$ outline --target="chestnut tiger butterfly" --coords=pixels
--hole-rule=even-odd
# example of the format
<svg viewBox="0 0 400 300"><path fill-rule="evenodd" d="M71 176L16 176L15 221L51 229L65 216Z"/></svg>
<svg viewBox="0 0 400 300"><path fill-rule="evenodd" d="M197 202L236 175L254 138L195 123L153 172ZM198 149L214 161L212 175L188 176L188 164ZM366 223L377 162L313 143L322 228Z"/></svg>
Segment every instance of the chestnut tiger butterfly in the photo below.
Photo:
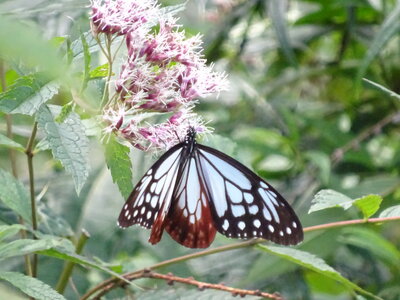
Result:
<svg viewBox="0 0 400 300"><path fill-rule="evenodd" d="M151 230L149 242L155 244L159 242L165 229L173 239L184 246L191 248L206 248L211 244L215 237L217 231L230 238L263 238L282 245L295 245L303 240L303 231L301 223L291 207L283 197L269 184L238 161L215 149L196 143L196 132L194 128L190 128L184 141L174 146L161 156L140 180L128 198L121 211L118 220L118 225L123 228L136 224Z"/></svg>

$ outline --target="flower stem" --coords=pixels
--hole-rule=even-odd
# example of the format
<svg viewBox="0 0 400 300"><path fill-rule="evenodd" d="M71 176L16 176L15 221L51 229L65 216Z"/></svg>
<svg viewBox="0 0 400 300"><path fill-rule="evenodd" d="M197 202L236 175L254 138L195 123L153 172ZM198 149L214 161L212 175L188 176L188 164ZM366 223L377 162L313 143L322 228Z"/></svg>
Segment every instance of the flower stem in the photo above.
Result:
<svg viewBox="0 0 400 300"><path fill-rule="evenodd" d="M69 279L72 273L75 263L71 262L66 262L63 269L56 287L56 290L61 294L63 294L67 285ZM80 235L76 245L76 250L74 251L78 254L80 254L86 242L90 236L88 232L87 231L83 229Z"/></svg>
<svg viewBox="0 0 400 300"><path fill-rule="evenodd" d="M37 229L37 214L35 194L34 178L33 159L34 154L33 151L33 147L37 131L37 122L35 122L33 128L32 132L27 145L25 152L27 156L29 176L30 190L31 207L32 221L32 227L35 232ZM32 273L32 277L37 277L37 254L33 255ZM35 235L33 239L36 239Z"/></svg>
<svg viewBox="0 0 400 300"><path fill-rule="evenodd" d="M110 35L106 35L105 44L105 48L102 47L101 42L98 38L97 41L100 46L100 48L105 56L107 60L108 64L108 71L101 102L101 107L105 104L103 103L108 103L109 97L109 88L112 75L112 65L113 61L112 57L111 48L112 41Z"/></svg>

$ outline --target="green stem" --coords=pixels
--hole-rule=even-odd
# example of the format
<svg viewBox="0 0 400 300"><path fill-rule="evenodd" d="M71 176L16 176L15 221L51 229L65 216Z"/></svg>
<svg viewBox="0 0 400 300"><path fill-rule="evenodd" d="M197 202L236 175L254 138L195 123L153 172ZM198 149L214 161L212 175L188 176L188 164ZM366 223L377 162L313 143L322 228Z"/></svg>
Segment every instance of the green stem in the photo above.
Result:
<svg viewBox="0 0 400 300"><path fill-rule="evenodd" d="M110 35L106 35L106 37L105 44L106 48L101 47L102 51L104 54L107 60L108 64L108 71L105 85L101 102L101 107L102 107L104 103L108 103L109 95L109 88L110 82L112 75L112 65L113 59L112 61L111 44L112 44L111 37ZM99 44L100 46L101 44L100 40L97 40Z"/></svg>
<svg viewBox="0 0 400 300"><path fill-rule="evenodd" d="M218 253L252 246L267 241L263 239L253 239L243 242L241 242L202 251L182 256L161 262L144 269L142 269L123 275L123 277L129 280L138 274L147 270L152 270L186 261L192 259ZM343 221L336 222L313 226L304 228L304 232L310 232L318 230L349 226L357 224L374 223L383 223L393 221L400 221L400 216L398 217L376 218L366 219L362 219ZM103 282L89 291L81 297L81 300L87 300L92 294L98 293L96 298L102 296L104 292L108 292L112 289L126 284L117 278L113 278Z"/></svg>
<svg viewBox="0 0 400 300"><path fill-rule="evenodd" d="M15 149L9 148L9 154L11 166L12 173L15 178L18 178L18 173L16 159L16 153ZM7 85L5 77L5 71L4 62L0 59L0 82L3 93L7 89ZM12 116L8 114L5 115L6 123L7 137L12 140L13 139L12 122ZM29 255L24 255L25 267L26 273L28 276L32 276L32 267ZM20 230L20 235L22 239L26 239L27 235L25 230ZM20 224L25 225L23 220L20 216L18 219Z"/></svg>
<svg viewBox="0 0 400 300"><path fill-rule="evenodd" d="M33 151L33 147L37 131L37 122L35 121L33 129L26 148L25 152L27 156L29 176L30 192L31 205L32 223L32 227L35 232L37 229L37 214L35 194L34 178L33 159L34 154ZM37 254L33 255L32 273L32 277L37 277ZM33 238L36 239L36 236Z"/></svg>
<svg viewBox="0 0 400 300"><path fill-rule="evenodd" d="M64 267L57 284L56 289L60 294L63 294L68 283L68 281L71 276L75 263L69 261L64 264ZM87 231L83 229L77 242L76 247L76 253L79 254L81 253L84 246L86 242L90 236L88 232Z"/></svg>

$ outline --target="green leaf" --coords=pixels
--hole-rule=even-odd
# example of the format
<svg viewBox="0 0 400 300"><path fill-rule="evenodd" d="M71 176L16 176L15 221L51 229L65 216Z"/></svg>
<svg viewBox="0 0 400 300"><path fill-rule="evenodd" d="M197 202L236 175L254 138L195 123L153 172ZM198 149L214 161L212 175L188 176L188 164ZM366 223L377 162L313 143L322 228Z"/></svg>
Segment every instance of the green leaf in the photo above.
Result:
<svg viewBox="0 0 400 300"><path fill-rule="evenodd" d="M89 49L89 45L84 34L82 33L81 32L80 38L82 43L84 59L84 68L83 79L81 88L81 92L85 90L87 86L87 84L90 78L90 69L91 57Z"/></svg>
<svg viewBox="0 0 400 300"><path fill-rule="evenodd" d="M48 106L43 105L38 112L37 118L38 126L47 134L46 138L52 151L54 158L60 161L68 172L72 175L74 181L76 192L79 194L88 176L89 172L88 154L89 150L89 142L86 136L84 127L79 117L76 113L70 113L63 123L59 124L55 121L53 115ZM60 107L51 106L52 109L56 114L60 112Z"/></svg>
<svg viewBox="0 0 400 300"><path fill-rule="evenodd" d="M25 151L25 149L21 144L17 143L5 136L1 134L0 135L0 145L23 152Z"/></svg>
<svg viewBox="0 0 400 300"><path fill-rule="evenodd" d="M13 257L18 256L22 256L28 254L34 253L38 251L45 250L59 246L66 242L62 239L52 238L46 238L38 240L28 239L21 239L10 242L6 244L0 244L0 261Z"/></svg>
<svg viewBox="0 0 400 300"><path fill-rule="evenodd" d="M382 213L378 216L382 218L395 217L400 217L400 205L396 205L388 208L381 212Z"/></svg>
<svg viewBox="0 0 400 300"><path fill-rule="evenodd" d="M48 79L44 78L43 74L37 74L21 77L4 93L0 95L0 111L10 114L17 114L34 115L41 105L51 99L54 95L58 93L59 85L57 82L49 82Z"/></svg>
<svg viewBox="0 0 400 300"><path fill-rule="evenodd" d="M19 289L27 295L36 299L41 300L46 300L50 299L55 300L66 300L63 296L57 292L48 285L38 279L15 272L4 272L0 271L0 279L7 281Z"/></svg>
<svg viewBox="0 0 400 300"><path fill-rule="evenodd" d="M12 225L0 225L0 241L5 239L10 236L13 236L19 232L21 230L26 228L22 225L18 224L14 224Z"/></svg>
<svg viewBox="0 0 400 300"><path fill-rule="evenodd" d="M366 84L374 89L378 90L378 91L382 92L387 95L387 96L397 98L399 101L400 99L400 95L394 92L379 84L369 80L365 78L363 78L363 80Z"/></svg>
<svg viewBox="0 0 400 300"><path fill-rule="evenodd" d="M12 19L7 17L3 14L0 20L0 28L8 30L0 30L0 55L3 59L16 61L19 60L29 67L36 68L40 67L45 72L53 78L60 76L65 76L66 72L66 66L58 55L56 47L52 45L50 41L46 41L42 38L43 34L39 28L34 26L33 22L29 22L29 25L23 24L14 18Z"/></svg>
<svg viewBox="0 0 400 300"><path fill-rule="evenodd" d="M342 235L339 240L343 243L359 247L367 250L387 263L388 266L395 266L400 269L400 251L391 243L385 239L379 234L370 229L355 227L352 228L346 228L342 230Z"/></svg>
<svg viewBox="0 0 400 300"><path fill-rule="evenodd" d="M356 199L352 199L343 194L329 189L325 189L327 190L322 190L317 193L312 201L310 209L308 213L310 213L328 208L337 207L341 207L346 210L352 206L357 207L363 214L364 218L368 218L374 214L379 208L382 201L382 197L378 195L369 195L361 197Z"/></svg>
<svg viewBox="0 0 400 300"><path fill-rule="evenodd" d="M308 213L310 213L328 208L337 207L344 207L342 208L347 209L352 206L353 200L345 195L330 189L326 189L318 192L314 197L311 203L311 205L310 209Z"/></svg>
<svg viewBox="0 0 400 300"><path fill-rule="evenodd" d="M368 50L361 63L358 69L357 82L359 82L364 75L367 69L370 64L379 54L382 48L386 45L389 40L397 35L400 30L400 21L399 23L400 15L400 2L397 2L397 5L388 16L385 20L369 46Z"/></svg>
<svg viewBox="0 0 400 300"><path fill-rule="evenodd" d="M377 195L368 195L354 200L354 204L363 214L365 219L367 219L373 215L379 209L380 205L383 200L381 196Z"/></svg>
<svg viewBox="0 0 400 300"><path fill-rule="evenodd" d="M1 169L0 170L0 200L8 207L19 215L26 221L31 222L30 198L28 192L25 188L23 184L17 180L9 173Z"/></svg>
<svg viewBox="0 0 400 300"><path fill-rule="evenodd" d="M105 146L105 156L107 165L111 172L113 182L117 184L122 195L126 200L133 189L132 180L132 176L131 167L132 169L131 161L129 156L130 148L119 143L112 134L109 142Z"/></svg>
<svg viewBox="0 0 400 300"><path fill-rule="evenodd" d="M108 76L109 68L109 64L107 63L104 64L99 66L93 70L89 73L91 79L97 78L101 78L106 77Z"/></svg>
<svg viewBox="0 0 400 300"><path fill-rule="evenodd" d="M286 22L285 17L287 14L285 10L285 2L280 0L271 0L267 2L268 4L268 8L269 16L273 25L279 42L282 50L288 60L293 66L297 66L297 62L290 41Z"/></svg>
<svg viewBox="0 0 400 300"><path fill-rule="evenodd" d="M74 102L70 102L68 103L62 107L60 114L55 118L55 121L58 123L63 123L71 112L73 111L74 107L75 107Z"/></svg>
<svg viewBox="0 0 400 300"><path fill-rule="evenodd" d="M100 270L114 277L116 277L125 282L131 285L136 286L131 282L126 279L113 271L83 256L79 255L64 247L62 246L37 252L40 254L68 261L78 264L80 264Z"/></svg>
<svg viewBox="0 0 400 300"><path fill-rule="evenodd" d="M265 252L278 256L284 259L292 262L300 266L318 273L322 275L335 280L339 282L345 286L350 289L369 296L375 299L382 299L365 290L360 287L341 275L341 274L328 265L324 260L310 253L291 248L273 246L257 245L256 247L260 249Z"/></svg>

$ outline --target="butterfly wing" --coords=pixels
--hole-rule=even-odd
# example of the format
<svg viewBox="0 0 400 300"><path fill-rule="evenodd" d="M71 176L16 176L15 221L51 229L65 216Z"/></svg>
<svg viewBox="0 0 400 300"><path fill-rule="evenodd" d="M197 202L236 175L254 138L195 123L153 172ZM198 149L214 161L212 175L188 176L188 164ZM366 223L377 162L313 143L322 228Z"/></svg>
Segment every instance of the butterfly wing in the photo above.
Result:
<svg viewBox="0 0 400 300"><path fill-rule="evenodd" d="M257 237L270 240L276 243L286 245L295 245L303 240L303 232L301 224L293 210L283 197L270 185L242 164L225 154L215 149L202 145L197 145L197 151L201 175L204 179L210 201L211 210L216 229L225 236L235 238L250 238Z"/></svg>
<svg viewBox="0 0 400 300"><path fill-rule="evenodd" d="M173 191L177 178L180 162L182 158L182 154L183 144L177 144L160 157L154 165L149 169L136 186L128 198L121 211L118 220L118 225L123 228L136 224L146 228L152 228L151 235L149 241L154 244L160 240L164 227L164 220L170 206Z"/></svg>
<svg viewBox="0 0 400 300"><path fill-rule="evenodd" d="M200 176L198 162L192 155L185 163L180 171L179 176L172 200L171 206L168 214L165 220L165 229L175 241L189 248L205 248L209 246L214 239L216 232L211 215L210 202L203 178Z"/></svg>

